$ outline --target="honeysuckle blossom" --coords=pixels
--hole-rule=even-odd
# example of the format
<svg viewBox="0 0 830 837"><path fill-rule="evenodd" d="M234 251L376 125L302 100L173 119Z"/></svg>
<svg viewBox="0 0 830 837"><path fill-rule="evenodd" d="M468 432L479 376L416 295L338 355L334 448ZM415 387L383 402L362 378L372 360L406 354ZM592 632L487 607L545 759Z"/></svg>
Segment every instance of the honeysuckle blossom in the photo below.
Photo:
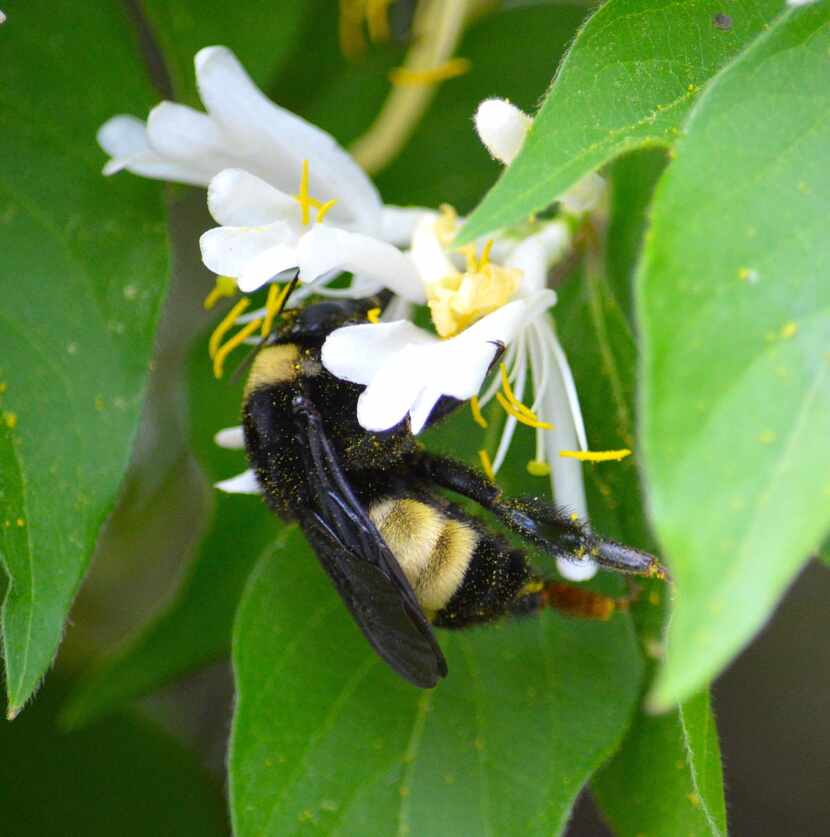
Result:
<svg viewBox="0 0 830 837"><path fill-rule="evenodd" d="M584 520L588 514L579 460L560 458L560 451L587 450L584 426L572 376L548 311L555 304L556 294L545 287L549 266L563 256L571 243L567 225L560 221L542 223L534 233L518 241L502 238L487 244L479 257L473 247L463 253L467 268L462 270L449 247L459 224L453 213L448 210L423 217L414 231L411 254L418 271L439 337L406 321L348 326L332 333L322 347L323 365L335 376L366 386L358 401L358 420L367 430L380 431L393 427L408 416L413 433L421 432L438 400L445 395L464 400L472 399L477 420L483 422L479 408L496 397L508 413L493 463L482 450L482 464L493 477L504 462L518 422L536 428L536 457L529 465L530 473L550 476L557 501ZM575 581L592 577L597 567L589 558L579 562L559 561L560 573ZM477 398L500 345L508 346L499 373L477 402ZM522 401L532 385L534 400L529 408Z"/></svg>
<svg viewBox="0 0 830 837"><path fill-rule="evenodd" d="M206 114L177 103L163 101L151 111L146 124L130 115L112 117L99 129L98 142L112 156L103 169L106 175L125 170L147 177L208 187L208 207L221 227L208 231L200 241L204 263L217 274L234 278L243 292L251 292L287 270L299 268L301 281L310 282L328 273L350 271L357 275L360 291L387 286L403 295L418 288L414 266L393 244L407 241L418 213L384 206L371 180L332 136L270 101L252 81L232 52L218 45L200 50L195 58L197 84Z"/></svg>

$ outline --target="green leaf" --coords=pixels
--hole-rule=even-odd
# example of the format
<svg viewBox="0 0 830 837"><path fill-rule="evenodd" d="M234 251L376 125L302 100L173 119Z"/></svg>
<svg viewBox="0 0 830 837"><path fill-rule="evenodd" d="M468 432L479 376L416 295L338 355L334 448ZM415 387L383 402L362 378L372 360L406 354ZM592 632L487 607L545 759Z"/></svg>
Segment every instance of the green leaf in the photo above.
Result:
<svg viewBox="0 0 830 837"><path fill-rule="evenodd" d="M154 725L133 714L122 714L80 733L63 734L56 725L55 714L62 699L62 689L55 689L52 680L30 711L13 724L0 727L0 807L3 812L3 832L18 837L65 837L69 835L100 835L117 833L123 837L144 837L148 834L217 837L228 833L221 788L175 740Z"/></svg>
<svg viewBox="0 0 830 837"><path fill-rule="evenodd" d="M619 837L647 834L651 837L675 837L679 835L723 835L727 833L718 737L707 693L691 699L678 710L658 717L639 714L632 725L621 751L593 782L592 789L599 806Z"/></svg>
<svg viewBox="0 0 830 837"><path fill-rule="evenodd" d="M74 692L64 712L64 720L71 726L78 726L158 688L186 672L204 665L229 652L233 619L244 584L258 556L272 543L281 526L258 498L244 495L228 495L211 488L214 498L210 527L187 568L186 574L172 601L120 650L97 665ZM212 440L216 430L239 422L240 388L213 379L205 340L197 340L189 376L193 447L211 483L231 476L247 467L243 452L220 449Z"/></svg>
<svg viewBox="0 0 830 837"><path fill-rule="evenodd" d="M570 281L562 288L555 312L561 338L571 360L592 447L602 449L630 445L636 454L625 461L587 467L587 486L593 525L600 531L647 549L655 549L647 524L636 464L639 456L634 410L636 347L632 328L623 310L630 295L632 268L640 249L645 224L644 211L665 160L661 152L640 151L616 161L610 172L612 198L603 271L599 253L589 251L587 270L581 281ZM660 835L725 833L722 776L715 728L705 693L680 711L657 718L638 712L618 752L592 781L592 790L599 807L620 835ZM631 610L651 675L655 656L660 654L668 591L665 584L637 579L642 594Z"/></svg>
<svg viewBox="0 0 830 837"><path fill-rule="evenodd" d="M643 341L643 442L654 524L670 561L676 590L667 661L653 693L654 704L662 708L687 698L715 676L762 624L808 555L817 549L830 526L830 433L830 365L827 350L830 333L830 239L827 235L830 129L830 7L824 3L791 12L720 76L693 113L655 198L652 226L639 279L639 307Z"/></svg>
<svg viewBox="0 0 830 837"><path fill-rule="evenodd" d="M474 130L472 119L479 102L495 95L508 98L520 107L530 109L543 93L549 81L552 70L586 13L583 6L546 4L504 9L482 17L466 31L456 52L471 61L471 71L466 75L442 84L427 112L399 157L378 176L378 184L386 202L432 206L449 202L461 212L467 212L475 205L498 174L501 166L491 159Z"/></svg>
<svg viewBox="0 0 830 837"><path fill-rule="evenodd" d="M625 728L632 700L636 697L641 667L629 621L620 617L607 624L566 621L555 614L440 636L449 661L450 677L433 691L419 691L399 679L373 655L300 535L296 530L287 543L262 559L252 577L241 606L233 643L237 698L230 757L230 795L235 834L290 835L314 826L326 833L497 834L560 834L580 786L615 748Z"/></svg>
<svg viewBox="0 0 830 837"><path fill-rule="evenodd" d="M0 331L0 376L4 430L0 439L0 553L11 584L1 612L9 716L16 716L52 662L70 605L86 569L101 524L112 507L128 458L141 407L159 306L166 284L165 238L160 186L133 178L107 180L99 173L105 158L95 143L96 128L115 112L146 109L154 97L121 4L103 4L79 26L76 7L33 0L7 9L9 18L0 31L5 69L2 99L3 162L0 166L0 242L3 254L4 325Z"/></svg>
<svg viewBox="0 0 830 837"><path fill-rule="evenodd" d="M637 147L672 144L699 93L710 79L765 28L783 6L780 0L736 0L727 4L732 26L727 31L715 25L714 17L725 10L722 0L611 0L600 7L580 32L562 64L519 155L473 213L459 236L459 243L470 241L489 231L522 221L530 214L547 206L581 177L624 152Z"/></svg>
<svg viewBox="0 0 830 837"><path fill-rule="evenodd" d="M140 6L162 53L176 99L201 109L195 82L193 63L194 56L201 48L213 45L223 45L232 48L257 84L264 84L273 78L285 63L306 21L308 14L307 4L266 0L250 0L233 12L223 0L178 0L174 4L163 0L145 0Z"/></svg>

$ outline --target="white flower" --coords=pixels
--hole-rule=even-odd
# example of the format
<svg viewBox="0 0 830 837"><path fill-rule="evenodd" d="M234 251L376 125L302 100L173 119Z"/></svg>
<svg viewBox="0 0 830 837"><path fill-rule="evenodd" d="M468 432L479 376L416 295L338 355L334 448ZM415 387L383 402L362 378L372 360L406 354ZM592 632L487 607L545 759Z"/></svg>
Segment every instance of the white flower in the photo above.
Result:
<svg viewBox="0 0 830 837"><path fill-rule="evenodd" d="M504 238L487 247L482 258L466 251L467 269L461 272L446 249L454 234L458 219L446 212L423 218L414 232L411 256L418 268L436 327L443 340L407 321L349 326L333 332L323 345L322 363L335 376L367 386L358 401L358 422L369 431L391 429L408 415L414 434L422 430L438 400L445 395L467 401L479 393L501 342L508 347L501 370L481 399L482 406L496 397L509 413L492 466L485 457L484 464L494 476L504 461L518 422L537 428L536 459L528 466L534 474L550 474L556 500L582 519L588 518L580 461L560 458L560 451L587 450L587 441L573 379L547 310L556 302L556 293L545 288L548 267L566 251L571 241L565 224L556 220L542 225L536 233L516 243ZM559 569L566 577L577 580L591 577L597 569L591 560L577 562L559 561ZM521 403L532 382L534 401L530 409ZM490 261L498 253L502 264Z"/></svg>
<svg viewBox="0 0 830 837"><path fill-rule="evenodd" d="M209 210L222 226L206 233L201 240L204 263L217 274L237 278L241 291L253 291L284 270L299 267L303 281L312 281L328 271L350 270L360 275L362 289L370 282L400 291L418 287L411 262L390 242L407 242L418 212L384 206L371 180L332 136L272 102L258 89L230 50L217 46L200 49L195 58L197 83L207 114L177 103L163 102L151 111L146 125L135 117L123 115L110 118L99 130L98 142L113 158L103 167L106 175L123 169L148 177L208 187Z"/></svg>
<svg viewBox="0 0 830 837"><path fill-rule="evenodd" d="M507 100L494 98L483 101L479 106L474 118L475 127L482 142L494 158L506 165L511 164L518 154L533 123L530 117ZM597 207L604 196L606 185L604 179L592 171L583 177L558 198L566 211L575 215L590 211Z"/></svg>

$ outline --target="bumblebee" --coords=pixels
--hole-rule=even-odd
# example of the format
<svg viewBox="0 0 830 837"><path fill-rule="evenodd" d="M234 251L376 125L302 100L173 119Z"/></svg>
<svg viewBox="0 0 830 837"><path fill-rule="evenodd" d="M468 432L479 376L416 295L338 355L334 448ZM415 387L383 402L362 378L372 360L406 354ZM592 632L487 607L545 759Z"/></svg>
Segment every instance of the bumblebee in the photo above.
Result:
<svg viewBox="0 0 830 837"><path fill-rule="evenodd" d="M532 547L553 558L581 560L589 555L602 566L621 572L664 577L664 570L652 555L597 536L554 505L535 498L509 498L482 473L455 460L428 452L411 433L407 419L384 433L367 432L357 422L357 400L363 387L335 378L321 364L321 348L328 334L339 327L366 321L369 311L385 305L384 295L358 300L325 301L286 311L254 358L244 390L243 423L247 454L269 507L282 519L298 523L360 630L381 658L400 675L418 687L431 688L448 672L432 627L455 629L513 615L528 615L550 606L577 615L607 618L618 602L583 589L538 577L524 552L437 492L440 488L471 499ZM436 404L427 426L442 420L463 402L446 396Z"/></svg>

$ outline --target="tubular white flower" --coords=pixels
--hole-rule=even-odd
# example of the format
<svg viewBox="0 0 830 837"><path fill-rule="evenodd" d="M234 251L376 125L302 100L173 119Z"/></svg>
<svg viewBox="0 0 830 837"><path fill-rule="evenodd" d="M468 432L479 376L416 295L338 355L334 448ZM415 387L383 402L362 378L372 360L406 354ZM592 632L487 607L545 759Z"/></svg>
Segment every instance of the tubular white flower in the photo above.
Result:
<svg viewBox="0 0 830 837"><path fill-rule="evenodd" d="M209 210L221 227L206 232L201 241L204 262L213 272L236 279L242 292L254 291L286 270L300 266L301 281L323 283L311 262L329 265L325 270L333 275L355 264L376 283L392 261L398 264L399 281L393 281L393 289L412 301L422 301L422 292L410 266L399 252L396 257L383 242L406 243L422 211L384 206L371 180L332 136L270 101L254 84L230 49L217 46L200 50L195 57L197 85L207 113L171 102L162 102L152 110L145 125L133 116L115 116L100 128L97 141L112 156L103 169L108 175L124 169L143 176L208 187ZM318 243L317 222L361 237L350 240L342 236L325 239L349 258L342 263L322 252L309 259L310 247L302 244L309 231ZM300 180L300 194L294 194Z"/></svg>
<svg viewBox="0 0 830 837"><path fill-rule="evenodd" d="M123 169L148 177L205 186L224 168L243 169L288 194L294 188L303 159L312 161L309 189L313 193L337 192L338 204L332 211L332 219L358 226L368 232L376 232L380 224L381 200L371 180L332 136L269 100L255 85L232 52L225 47L215 46L202 49L195 56L197 86L208 113L201 113L183 105L163 101L151 113L146 127L135 117L115 116L102 126L98 135L99 144L113 157L104 168L107 175Z"/></svg>

